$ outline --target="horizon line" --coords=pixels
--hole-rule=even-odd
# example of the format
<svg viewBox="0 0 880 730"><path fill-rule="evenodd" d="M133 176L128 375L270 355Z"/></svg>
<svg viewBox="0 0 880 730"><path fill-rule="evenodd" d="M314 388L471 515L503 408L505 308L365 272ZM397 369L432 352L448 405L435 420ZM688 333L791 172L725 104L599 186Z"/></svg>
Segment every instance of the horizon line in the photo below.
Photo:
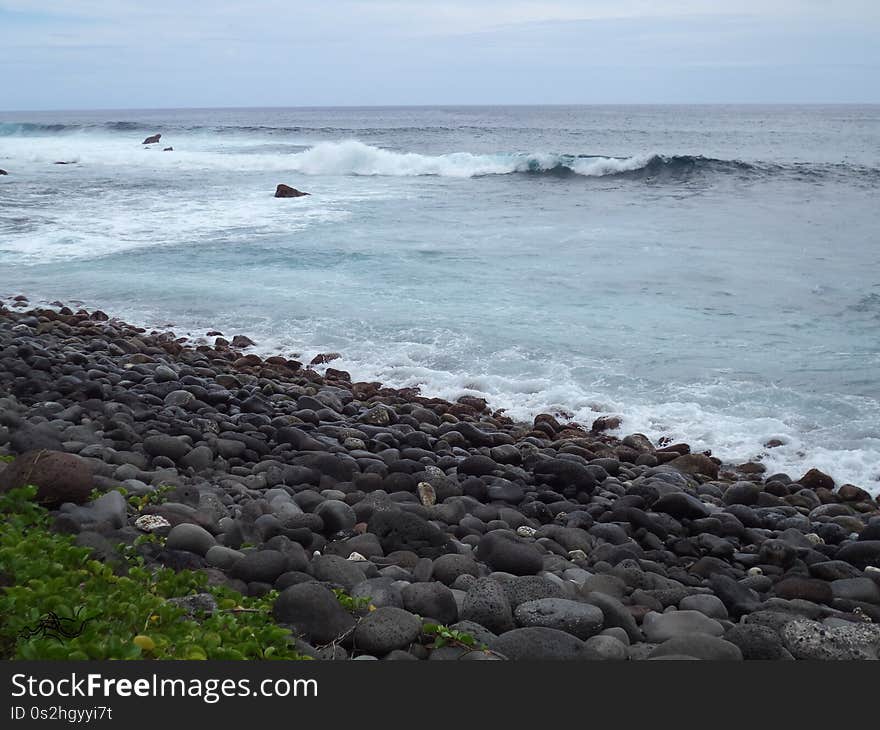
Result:
<svg viewBox="0 0 880 730"><path fill-rule="evenodd" d="M68 107L48 109L0 109L0 114L81 112L182 111L221 111L255 109L264 110L290 110L294 109L309 110L332 109L407 109L458 108L493 108L514 107L518 108L577 107L722 107L726 106L753 107L783 107L880 106L880 101L772 101L726 101L724 102L586 102L564 103L490 103L486 104L468 103L396 104L382 104L270 105L192 106L166 106L148 107L142 106L120 107L99 107L87 108Z"/></svg>

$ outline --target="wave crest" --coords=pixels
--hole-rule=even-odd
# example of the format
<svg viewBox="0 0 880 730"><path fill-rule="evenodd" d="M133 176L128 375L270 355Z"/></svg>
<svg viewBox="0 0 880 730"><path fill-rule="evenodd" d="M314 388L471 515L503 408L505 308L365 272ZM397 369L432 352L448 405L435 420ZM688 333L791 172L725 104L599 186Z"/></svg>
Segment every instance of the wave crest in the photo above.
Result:
<svg viewBox="0 0 880 730"><path fill-rule="evenodd" d="M383 149L354 140L339 142L322 142L291 157L290 164L295 171L312 175L404 176L433 176L466 178L493 175L522 174L534 175L602 177L616 175L647 177L690 175L705 171L749 172L758 168L745 162L721 160L699 156L667 156L652 154L624 157L544 153L478 154L459 152L440 155L429 155Z"/></svg>

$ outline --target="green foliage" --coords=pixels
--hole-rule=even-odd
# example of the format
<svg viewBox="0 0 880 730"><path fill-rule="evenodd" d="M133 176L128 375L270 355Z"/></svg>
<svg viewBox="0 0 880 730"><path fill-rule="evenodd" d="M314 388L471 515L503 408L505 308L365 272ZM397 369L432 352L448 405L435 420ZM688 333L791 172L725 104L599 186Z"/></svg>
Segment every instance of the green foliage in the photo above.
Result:
<svg viewBox="0 0 880 730"><path fill-rule="evenodd" d="M0 462L9 463L11 463L16 457L13 455L0 455Z"/></svg>
<svg viewBox="0 0 880 730"><path fill-rule="evenodd" d="M137 495L131 495L126 499L130 507L138 511L149 505L159 504L165 501L170 492L175 488L170 485L163 485L158 487L153 491L141 496ZM118 489L125 495L128 493L122 488Z"/></svg>
<svg viewBox="0 0 880 730"><path fill-rule="evenodd" d="M360 614L367 611L375 610L375 606L372 605L370 597L353 597L348 594L342 589L338 588L332 589L338 601L346 610L352 613Z"/></svg>
<svg viewBox="0 0 880 730"><path fill-rule="evenodd" d="M75 546L71 537L49 531L49 513L32 501L37 491L30 486L0 495L0 520L5 527L0 534L0 564L2 568L0 600L0 659L293 659L302 658L292 647L289 632L271 621L271 606L277 594L273 592L259 598L244 597L226 588L207 586L207 576L202 572L147 568L140 556L124 551L130 565L126 576L117 575L110 566L91 558L89 549ZM194 617L166 599L210 592L218 604L212 615ZM154 541L146 535L143 542Z"/></svg>
<svg viewBox="0 0 880 730"><path fill-rule="evenodd" d="M425 635L434 637L433 639L432 648L440 648L448 645L477 650L487 650L486 646L482 644L478 644L475 638L470 634L457 630L452 629L447 626L438 624L428 623L423 626L422 630Z"/></svg>

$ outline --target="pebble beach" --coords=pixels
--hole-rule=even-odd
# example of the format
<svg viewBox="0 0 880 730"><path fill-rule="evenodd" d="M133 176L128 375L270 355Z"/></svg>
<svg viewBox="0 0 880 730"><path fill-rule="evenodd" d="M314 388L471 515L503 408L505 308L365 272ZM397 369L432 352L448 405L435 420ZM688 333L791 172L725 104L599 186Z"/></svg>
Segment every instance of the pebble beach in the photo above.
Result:
<svg viewBox="0 0 880 730"><path fill-rule="evenodd" d="M33 305L22 294L0 304L0 452L14 458L0 465L0 491L32 483L41 502L52 509L53 527L110 561L118 544L134 545L140 535L155 534L160 540L136 544L147 565L205 571L211 582L254 597L278 591L271 613L304 654L323 660L637 660L652 659L752 660L877 659L880 654L880 507L867 491L816 469L797 474L768 473L758 462L727 463L687 445L637 434L609 436L618 425L606 418L581 424L549 412L524 423L510 418L481 398L465 396L453 402L373 382L353 382L350 373L333 368L336 352L305 358L253 355L251 339L218 329L192 339L137 327L98 310ZM437 624L473 638L480 649L452 643L439 647L425 636L425 624ZM372 609L358 616L341 605L332 589L369 601ZM162 500L133 511L118 489L132 496L161 492Z"/></svg>

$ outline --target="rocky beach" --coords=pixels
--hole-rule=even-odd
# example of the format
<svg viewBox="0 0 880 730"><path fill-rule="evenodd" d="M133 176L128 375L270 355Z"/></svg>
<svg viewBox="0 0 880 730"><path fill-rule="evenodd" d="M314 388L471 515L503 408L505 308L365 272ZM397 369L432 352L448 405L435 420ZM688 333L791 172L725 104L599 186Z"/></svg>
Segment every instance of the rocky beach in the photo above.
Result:
<svg viewBox="0 0 880 730"><path fill-rule="evenodd" d="M615 422L572 423L559 414L539 414L532 423L515 422L478 397L451 402L352 378L333 366L335 352L302 359L253 355L249 338L212 331L197 339L142 329L95 310L33 306L20 295L0 305L0 452L14 458L0 465L0 490L34 484L39 501L52 510L53 527L113 564L120 542L137 550L147 565L206 572L209 582L255 597L278 591L270 611L303 654L322 659L456 660L493 659L635 660L650 659L757 660L876 659L880 656L880 508L868 492L813 468L804 474L769 474L759 462L727 464L684 443L654 442L642 434L612 437ZM136 510L120 492L147 499Z"/></svg>

